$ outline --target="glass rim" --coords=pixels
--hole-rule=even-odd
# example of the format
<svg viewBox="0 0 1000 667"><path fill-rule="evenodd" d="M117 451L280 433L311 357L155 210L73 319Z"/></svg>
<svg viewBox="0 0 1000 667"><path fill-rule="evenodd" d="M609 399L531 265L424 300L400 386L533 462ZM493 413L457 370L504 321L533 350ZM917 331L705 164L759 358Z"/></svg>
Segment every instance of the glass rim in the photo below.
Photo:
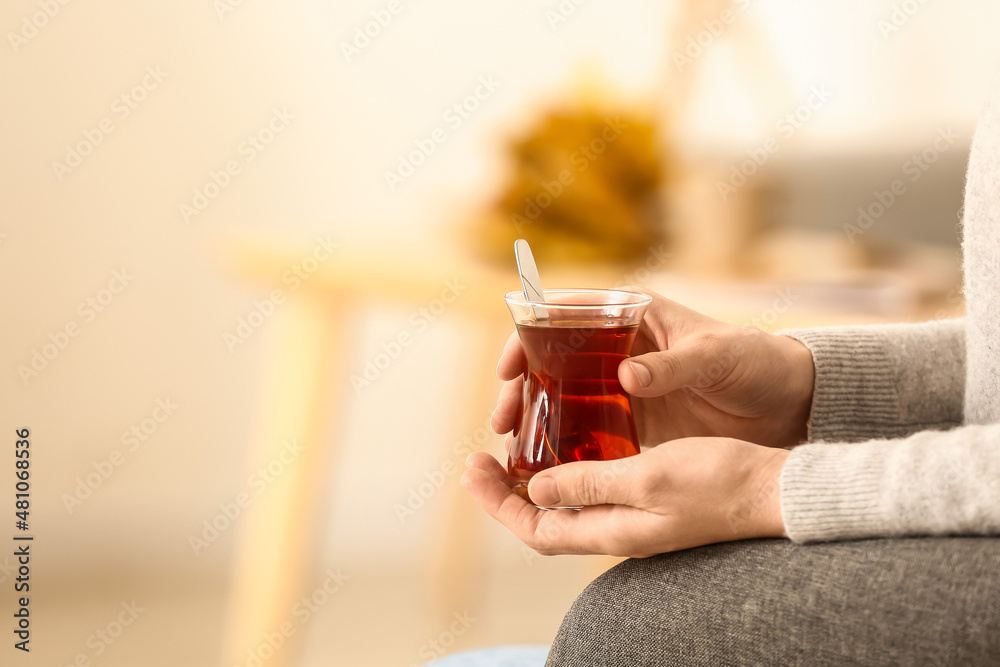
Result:
<svg viewBox="0 0 1000 667"><path fill-rule="evenodd" d="M581 304L530 301L524 298L524 291L517 290L507 293L503 298L509 304L530 307L546 306L561 309L588 309L618 307L633 307L647 305L652 302L652 297L643 293L620 289L582 288L577 289L546 289L541 291L546 295L571 294L619 294L634 298L628 301L591 303Z"/></svg>

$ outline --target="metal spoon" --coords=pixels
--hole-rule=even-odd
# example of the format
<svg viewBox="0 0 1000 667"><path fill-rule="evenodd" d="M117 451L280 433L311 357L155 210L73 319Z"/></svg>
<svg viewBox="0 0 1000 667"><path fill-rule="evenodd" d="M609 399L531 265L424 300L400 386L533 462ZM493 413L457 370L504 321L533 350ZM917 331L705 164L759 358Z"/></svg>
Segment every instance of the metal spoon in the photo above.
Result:
<svg viewBox="0 0 1000 667"><path fill-rule="evenodd" d="M517 239L514 245L515 255L526 301L545 303L545 299L536 265L528 242L523 239Z"/></svg>

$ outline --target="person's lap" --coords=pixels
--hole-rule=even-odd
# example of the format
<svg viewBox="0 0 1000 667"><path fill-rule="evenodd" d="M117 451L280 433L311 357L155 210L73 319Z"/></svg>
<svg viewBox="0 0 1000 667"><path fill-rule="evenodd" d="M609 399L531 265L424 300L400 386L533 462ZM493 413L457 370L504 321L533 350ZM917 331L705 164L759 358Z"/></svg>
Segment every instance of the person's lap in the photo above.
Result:
<svg viewBox="0 0 1000 667"><path fill-rule="evenodd" d="M867 540L798 546L784 540L757 540L721 544L622 563L595 580L576 601L564 620L546 663L550 667L700 665L958 665L1000 664L1000 538L928 538Z"/></svg>

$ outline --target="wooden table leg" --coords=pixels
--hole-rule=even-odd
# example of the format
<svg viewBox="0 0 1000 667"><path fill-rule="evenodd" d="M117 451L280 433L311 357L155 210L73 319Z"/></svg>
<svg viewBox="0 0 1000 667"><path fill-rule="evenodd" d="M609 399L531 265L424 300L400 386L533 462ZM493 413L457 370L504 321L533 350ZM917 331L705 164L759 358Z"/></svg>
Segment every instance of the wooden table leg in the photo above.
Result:
<svg viewBox="0 0 1000 667"><path fill-rule="evenodd" d="M295 664L304 636L291 609L306 592L318 541L317 521L326 499L323 486L331 465L326 437L330 425L338 416L330 413L341 403L331 380L340 377L334 364L347 362L340 358L350 346L354 330L333 312L345 313L345 305L330 296L291 295L269 324L270 350L265 356L260 406L247 467L247 476L276 460L281 462L281 473L262 477L273 480L262 489L247 488L252 504L244 510L238 524L239 535L235 561L223 663L227 667L246 664L251 651L257 651L287 623L296 633L283 640L280 648L262 651L273 655L264 661L268 667L282 667ZM297 449L286 444L294 441L301 449L288 464Z"/></svg>
<svg viewBox="0 0 1000 667"><path fill-rule="evenodd" d="M505 310L498 308L496 318L478 312L460 325L469 330L453 388L442 400L453 401L455 419L446 432L452 437L445 440L447 460L454 462L457 470L442 490L441 514L435 525L434 551L430 555L430 580L438 612L444 620L453 614L473 607L480 582L485 575L484 564L487 560L479 530L482 511L459 484L466 455L453 452L455 443L470 439L461 446L489 451L506 464L501 439L489 429L488 421L496 402L501 383L495 376L494 365L513 326Z"/></svg>

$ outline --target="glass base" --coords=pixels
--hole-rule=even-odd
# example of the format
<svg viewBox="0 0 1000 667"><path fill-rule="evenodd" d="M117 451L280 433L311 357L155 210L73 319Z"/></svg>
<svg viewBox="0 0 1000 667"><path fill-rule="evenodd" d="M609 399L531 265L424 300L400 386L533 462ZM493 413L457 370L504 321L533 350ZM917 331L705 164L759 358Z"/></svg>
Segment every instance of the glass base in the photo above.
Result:
<svg viewBox="0 0 1000 667"><path fill-rule="evenodd" d="M578 511L583 509L583 506L570 506L548 507L538 505L532 502L527 492L527 482L521 482L512 487L512 490L518 495L528 502L533 504L536 508L547 511L552 510L559 510L563 509L570 510L574 510Z"/></svg>

